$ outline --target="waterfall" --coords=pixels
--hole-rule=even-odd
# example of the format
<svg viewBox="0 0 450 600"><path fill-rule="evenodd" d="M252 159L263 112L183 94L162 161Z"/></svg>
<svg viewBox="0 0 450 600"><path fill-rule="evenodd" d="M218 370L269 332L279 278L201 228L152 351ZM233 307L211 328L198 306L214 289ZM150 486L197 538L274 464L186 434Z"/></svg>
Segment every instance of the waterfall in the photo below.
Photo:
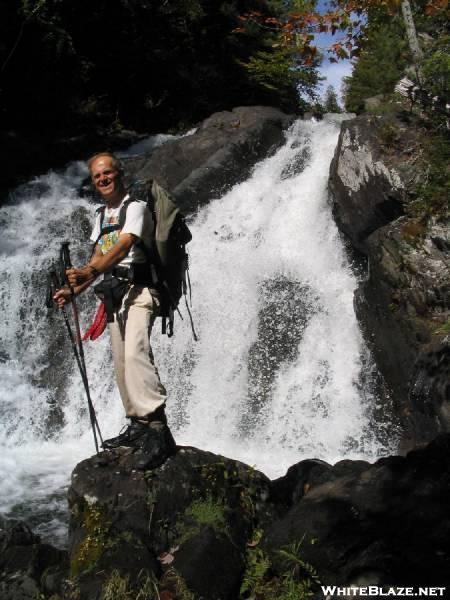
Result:
<svg viewBox="0 0 450 600"><path fill-rule="evenodd" d="M274 478L283 474L288 466L305 458L319 458L333 463L344 458L373 460L396 449L396 439L384 397L379 397L376 374L353 311L353 293L358 283L331 215L327 191L329 166L339 134L339 124L331 118L319 123L297 121L286 134L286 142L274 155L257 164L250 178L189 217L193 240L189 246L193 292L193 313L200 340L193 342L188 319L177 320L174 339L161 336L158 321L151 336L156 361L168 393L167 415L177 443L195 446L247 462ZM15 190L9 203L0 210L2 228L0 296L2 315L0 367L2 378L0 479L0 512L26 519L44 536L63 544L66 517L65 495L72 467L94 452L84 392L60 315L44 308L46 275L58 253L61 240L71 239L74 265L86 261L89 251L88 237L95 207L76 193L87 171L83 163L73 163L63 174L51 172ZM93 398L105 438L116 433L123 424L122 406L113 381L107 334L85 348ZM95 307L91 291L80 302L83 328L91 321ZM134 152L165 142L162 136L130 149Z"/></svg>

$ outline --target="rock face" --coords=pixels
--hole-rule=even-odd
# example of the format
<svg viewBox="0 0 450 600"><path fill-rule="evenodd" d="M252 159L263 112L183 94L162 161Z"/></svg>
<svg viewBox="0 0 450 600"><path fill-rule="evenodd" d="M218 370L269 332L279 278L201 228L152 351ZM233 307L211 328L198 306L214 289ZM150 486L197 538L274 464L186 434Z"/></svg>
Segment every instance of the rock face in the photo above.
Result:
<svg viewBox="0 0 450 600"><path fill-rule="evenodd" d="M367 255L369 260L368 279L359 286L355 296L356 311L381 372L392 391L395 404L405 429L404 445L408 447L431 440L437 433L450 430L449 406L450 396L449 343L450 287L450 224L442 218L419 219L405 216L404 211L415 196L421 174L411 150L417 145L417 131L402 124L395 125L381 118L363 116L343 123L339 141L331 167L329 184L337 223L355 249Z"/></svg>
<svg viewBox="0 0 450 600"><path fill-rule="evenodd" d="M123 449L84 461L74 470L69 496L71 514L70 527L70 575L80 592L82 598L98 598L102 590L114 586L114 578L127 579L130 588L136 590L145 585L144 578L159 580L160 589L177 597L181 589L191 589L196 597L236 600L245 564L246 543L251 537L256 517L263 522L271 517L274 508L267 504L270 482L264 475L241 463L193 448L181 448L159 468L143 472L135 469L138 456L130 450Z"/></svg>
<svg viewBox="0 0 450 600"><path fill-rule="evenodd" d="M41 597L49 597L60 590L63 581L67 576L68 560L67 553L61 551L48 544L41 543L39 536L33 534L26 524L16 521L0 519L0 597L4 600L34 600Z"/></svg>
<svg viewBox="0 0 450 600"><path fill-rule="evenodd" d="M367 240L369 260L369 276L356 293L356 308L357 314L372 342L377 363L394 391L409 434L415 443L423 443L443 431L450 431L450 392L449 345L445 341L445 325L448 321L450 304L450 259L447 248L450 241L450 230L432 222L426 227L416 221L403 217L373 233Z"/></svg>
<svg viewBox="0 0 450 600"><path fill-rule="evenodd" d="M227 111L214 114L199 125L193 134L172 140L157 148L148 155L129 159L125 161L126 178L128 183L140 182L133 188L136 195L146 191L149 179L155 179L172 194L183 212L187 214L223 193L237 183L245 180L256 163L267 156L284 142L284 131L294 120L293 118L272 107L235 107L231 112ZM88 184L85 194L92 193Z"/></svg>
<svg viewBox="0 0 450 600"><path fill-rule="evenodd" d="M304 460L291 467L285 476L273 481L241 462L189 447L181 447L159 467L144 472L135 468L138 455L124 448L87 459L75 468L68 497L71 511L69 556L41 543L23 524L1 524L0 590L2 599L103 600L126 598L178 600L214 600L246 598L304 597L310 592L322 598L319 585L366 586L450 586L450 468L450 433L439 437L427 447L409 453L406 457L394 456L373 463L345 460L333 466L318 460Z"/></svg>
<svg viewBox="0 0 450 600"><path fill-rule="evenodd" d="M334 158L330 168L330 177L329 184L333 199L333 212L340 229L349 237L354 247L363 252L367 252L366 239L375 230L403 214L403 206L407 198L406 187L397 170L386 165L382 157L380 136L368 117L360 117L343 122Z"/></svg>
<svg viewBox="0 0 450 600"><path fill-rule="evenodd" d="M286 477L273 483L275 490L282 488L284 497L289 503L286 513L266 530L261 544L273 557L275 565L280 568L279 548L301 541L300 552L302 559L316 567L322 582L329 585L432 586L448 586L450 579L449 515L445 506L449 499L450 471L448 467L450 456L450 435L445 435L437 439L426 448L409 453L406 457L391 457L381 459L372 465L361 461L341 461L333 467L318 461L304 461L290 468Z"/></svg>

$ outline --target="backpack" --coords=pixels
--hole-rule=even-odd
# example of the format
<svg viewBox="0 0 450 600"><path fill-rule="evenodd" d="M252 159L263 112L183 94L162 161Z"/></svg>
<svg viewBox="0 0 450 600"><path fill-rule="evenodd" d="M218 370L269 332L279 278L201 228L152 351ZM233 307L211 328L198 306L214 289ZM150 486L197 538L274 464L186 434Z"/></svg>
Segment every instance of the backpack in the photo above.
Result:
<svg viewBox="0 0 450 600"><path fill-rule="evenodd" d="M151 179L150 183L146 182L147 192L145 200L132 196L124 202L119 213L118 224L102 228L105 210L105 206L99 207L101 233L94 246L105 233L116 229L121 230L125 224L127 208L132 202L146 201L147 210L151 213L154 226L154 232L151 248L147 247L140 239L136 244L146 254L152 281L157 282L156 286L160 294L160 315L162 319L162 333L172 337L174 328L174 316L176 311L183 320L178 307L181 297L184 295L194 339L198 339L195 331L187 296L188 289L191 298L191 287L189 273L189 260L185 247L192 239L192 235L186 223L185 218L168 193L155 181ZM136 182L133 187L138 186L144 182Z"/></svg>

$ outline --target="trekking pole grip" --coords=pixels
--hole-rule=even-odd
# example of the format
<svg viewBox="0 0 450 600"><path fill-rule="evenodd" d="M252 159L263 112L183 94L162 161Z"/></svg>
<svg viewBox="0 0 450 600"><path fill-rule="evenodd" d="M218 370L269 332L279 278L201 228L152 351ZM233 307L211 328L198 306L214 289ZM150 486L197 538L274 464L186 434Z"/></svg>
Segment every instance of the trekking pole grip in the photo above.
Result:
<svg viewBox="0 0 450 600"><path fill-rule="evenodd" d="M70 253L69 247L70 243L66 241L61 243L61 254L63 263L65 268L68 269L72 268Z"/></svg>
<svg viewBox="0 0 450 600"><path fill-rule="evenodd" d="M61 249L60 253L62 272L61 274L64 278L64 280L67 284L71 292L72 296L74 296L74 292L73 287L70 283L67 276L66 271L67 269L71 269L72 266L69 247L70 243L66 241L61 243Z"/></svg>

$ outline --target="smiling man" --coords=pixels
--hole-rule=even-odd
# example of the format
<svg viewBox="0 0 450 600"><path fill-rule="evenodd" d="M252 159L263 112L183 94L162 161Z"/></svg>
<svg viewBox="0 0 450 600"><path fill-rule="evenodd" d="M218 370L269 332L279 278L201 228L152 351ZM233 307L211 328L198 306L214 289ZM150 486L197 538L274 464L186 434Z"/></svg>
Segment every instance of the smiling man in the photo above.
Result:
<svg viewBox="0 0 450 600"><path fill-rule="evenodd" d="M123 169L116 157L109 153L100 153L92 157L87 163L94 186L106 205L97 211L97 216L91 236L94 246L93 256L85 267L67 270L69 281L77 295L86 289L103 273L103 280L95 289L97 294L102 297L108 316L115 375L126 416L131 421L123 432L103 443L103 448L109 450L122 446L139 448L152 458L142 463L145 468L150 468L150 462L156 463L175 449L175 444L168 428L164 410L166 399L166 393L156 369L150 344L150 333L159 308L159 295L151 275L152 271L148 263L155 227L151 214L144 202L134 201L127 193L123 183ZM57 292L54 299L61 307L70 299L70 291L63 289Z"/></svg>

